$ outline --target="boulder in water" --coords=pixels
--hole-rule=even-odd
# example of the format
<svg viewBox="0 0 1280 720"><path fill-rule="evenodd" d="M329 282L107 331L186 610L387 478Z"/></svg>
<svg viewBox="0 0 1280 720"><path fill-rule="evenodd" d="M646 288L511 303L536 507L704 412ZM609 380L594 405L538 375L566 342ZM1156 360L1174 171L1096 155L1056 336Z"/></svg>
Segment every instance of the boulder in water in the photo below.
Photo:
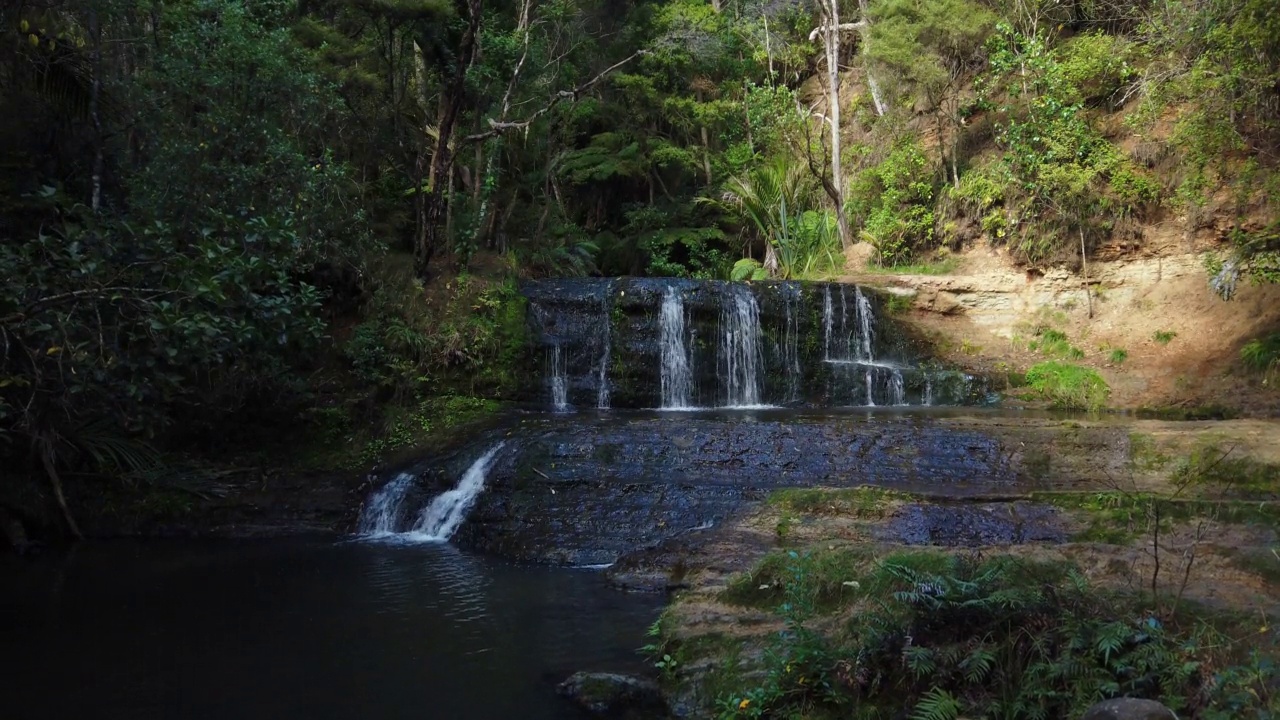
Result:
<svg viewBox="0 0 1280 720"><path fill-rule="evenodd" d="M577 672L559 685L556 691L597 716L611 718L625 718L637 720L665 718L669 716L666 702L657 684L651 680L630 675L598 672Z"/></svg>
<svg viewBox="0 0 1280 720"><path fill-rule="evenodd" d="M1083 715L1082 720L1178 720L1177 716L1168 708L1159 702L1145 699L1127 698L1116 698L1098 703L1089 708Z"/></svg>

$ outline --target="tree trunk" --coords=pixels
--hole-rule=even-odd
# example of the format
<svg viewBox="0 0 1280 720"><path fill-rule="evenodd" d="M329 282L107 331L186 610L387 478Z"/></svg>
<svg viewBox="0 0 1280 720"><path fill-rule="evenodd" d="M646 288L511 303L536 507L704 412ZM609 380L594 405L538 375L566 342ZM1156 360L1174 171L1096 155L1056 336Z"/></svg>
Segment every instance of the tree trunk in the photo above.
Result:
<svg viewBox="0 0 1280 720"><path fill-rule="evenodd" d="M465 97L465 81L467 70L475 59L482 16L482 0L467 0L468 24L462 35L454 71L442 91L440 112L434 153L431 160L428 184L424 194L420 188L421 202L419 240L415 255L415 269L419 276L425 277L430 262L438 250L441 242L441 223L445 208L445 191L441 188L452 183L440 183L441 179L450 178L453 162L451 140Z"/></svg>
<svg viewBox="0 0 1280 720"><path fill-rule="evenodd" d="M859 0L859 7L862 15L861 19L862 45L861 51L864 61L864 69L866 73L868 86L878 116L883 116L886 108L879 86L872 71L870 62L868 58L870 29L870 20L868 10L867 0Z"/></svg>
<svg viewBox="0 0 1280 720"><path fill-rule="evenodd" d="M700 125L700 137L703 150L703 167L707 185L712 185L712 173L709 142L709 135L706 125ZM703 103L703 95L701 91L697 91L696 96L697 102Z"/></svg>
<svg viewBox="0 0 1280 720"><path fill-rule="evenodd" d="M70 533L77 539L82 539L83 536L67 505L60 477L57 471L55 459L54 443L52 439L47 437L38 437L35 441L42 465L51 486L57 503Z"/></svg>
<svg viewBox="0 0 1280 720"><path fill-rule="evenodd" d="M840 37L838 0L822 0L824 23L822 34L827 66L828 104L827 112L831 141L831 181L827 191L835 205L841 244L845 250L852 246L851 232L844 208L841 132L841 108L839 67Z"/></svg>
<svg viewBox="0 0 1280 720"><path fill-rule="evenodd" d="M92 38L91 68L92 78L89 107L93 133L94 157L92 173L91 210L96 214L100 209L102 179L104 164L104 157L101 118L100 119L101 74L101 25L97 10L91 4L88 13L89 32Z"/></svg>

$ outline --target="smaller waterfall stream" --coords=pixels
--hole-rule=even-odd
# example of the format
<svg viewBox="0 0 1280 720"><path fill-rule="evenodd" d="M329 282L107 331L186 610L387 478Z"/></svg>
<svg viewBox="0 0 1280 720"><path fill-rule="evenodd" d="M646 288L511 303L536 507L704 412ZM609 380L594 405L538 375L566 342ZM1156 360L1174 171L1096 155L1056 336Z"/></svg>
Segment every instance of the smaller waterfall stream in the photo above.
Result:
<svg viewBox="0 0 1280 720"><path fill-rule="evenodd" d="M890 398L890 404L897 406L906 405L905 379L900 369L894 368L891 373L889 382Z"/></svg>
<svg viewBox="0 0 1280 720"><path fill-rule="evenodd" d="M723 306L721 316L721 333L720 356L721 383L724 388L727 407L754 407L761 406L760 369L763 364L760 339L761 333L758 304L754 296L744 287L734 285L730 301Z"/></svg>
<svg viewBox="0 0 1280 720"><path fill-rule="evenodd" d="M608 369L611 361L612 335L609 312L608 296L607 294L602 298L600 316L602 350L599 362L597 394L597 409L609 409L611 400L609 386Z"/></svg>
<svg viewBox="0 0 1280 720"><path fill-rule="evenodd" d="M421 542L443 542L449 540L462 522L475 499L483 489L490 465L506 442L499 442L473 462L460 479L456 487L437 496L420 513L413 526L406 533L399 530L404 502L416 479L412 473L401 473L371 496L358 522L359 534L372 538L395 538Z"/></svg>
<svg viewBox="0 0 1280 720"><path fill-rule="evenodd" d="M693 373L685 338L685 321L683 301L676 288L667 288L664 293L660 310L660 409L683 409L691 407Z"/></svg>
<svg viewBox="0 0 1280 720"><path fill-rule="evenodd" d="M558 412L566 412L569 408L567 393L567 373L565 365L564 355L561 345L557 342L552 349L551 374L550 380L553 408Z"/></svg>
<svg viewBox="0 0 1280 720"><path fill-rule="evenodd" d="M784 305L785 316L779 353L783 370L786 374L786 402L796 402L800 400L800 385L803 372L800 359L799 342L800 289L792 283L784 287L787 292Z"/></svg>
<svg viewBox="0 0 1280 720"><path fill-rule="evenodd" d="M416 479L413 473L400 473L380 489L372 494L362 511L358 522L357 531L360 536L387 536L396 533L399 524L404 498Z"/></svg>
<svg viewBox="0 0 1280 720"><path fill-rule="evenodd" d="M869 363L875 361L872 348L874 337L874 311L868 299L857 285L855 287L856 310L859 326L859 336L858 359ZM842 287L842 297L844 292Z"/></svg>

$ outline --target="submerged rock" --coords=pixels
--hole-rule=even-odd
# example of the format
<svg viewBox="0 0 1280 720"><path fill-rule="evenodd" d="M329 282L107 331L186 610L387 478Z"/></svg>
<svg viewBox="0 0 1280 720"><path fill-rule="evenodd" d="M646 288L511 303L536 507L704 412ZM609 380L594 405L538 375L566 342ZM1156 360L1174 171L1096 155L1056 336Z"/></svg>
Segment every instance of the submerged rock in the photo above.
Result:
<svg viewBox="0 0 1280 720"><path fill-rule="evenodd" d="M1098 703L1088 709L1083 715L1081 720L1178 720L1177 716L1168 708L1159 702L1145 699L1127 698L1117 698Z"/></svg>
<svg viewBox="0 0 1280 720"><path fill-rule="evenodd" d="M651 680L630 675L598 672L577 672L557 687L557 693L572 700L585 709L600 717L646 720L669 717L667 705L658 685Z"/></svg>

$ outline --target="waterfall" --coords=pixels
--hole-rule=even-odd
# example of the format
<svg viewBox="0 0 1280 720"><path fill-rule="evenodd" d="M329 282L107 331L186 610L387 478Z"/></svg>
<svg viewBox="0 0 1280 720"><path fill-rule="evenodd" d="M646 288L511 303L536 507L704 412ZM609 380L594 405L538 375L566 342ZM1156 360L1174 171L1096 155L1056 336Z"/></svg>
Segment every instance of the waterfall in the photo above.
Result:
<svg viewBox="0 0 1280 720"><path fill-rule="evenodd" d="M553 346L552 350L551 373L550 384L551 388L552 402L556 412L566 412L569 408L567 393L567 374L561 344L557 342Z"/></svg>
<svg viewBox="0 0 1280 720"><path fill-rule="evenodd" d="M612 334L609 310L609 296L607 292L602 299L601 308L601 320L602 330L601 334L602 350L599 363L597 394L597 409L610 409L610 393L608 379L608 368L611 361Z"/></svg>
<svg viewBox="0 0 1280 720"><path fill-rule="evenodd" d="M839 286L839 305L838 316L830 284L824 289L823 318L824 346L824 359L829 362L855 362L870 363L874 362L873 348L875 319L874 310L869 299L858 286L854 286L853 315L857 325L850 327L849 304L845 285Z"/></svg>
<svg viewBox="0 0 1280 720"><path fill-rule="evenodd" d="M691 407L693 377L689 354L686 348L683 300L674 287L667 287L664 293L660 310L660 389L661 409L681 409Z"/></svg>
<svg viewBox="0 0 1280 720"><path fill-rule="evenodd" d="M720 358L721 381L725 391L727 407L751 407L761 405L760 378L760 369L763 364L758 302L748 288L738 285L730 285L729 296L721 309L721 331Z"/></svg>
<svg viewBox="0 0 1280 720"><path fill-rule="evenodd" d="M369 536L385 536L395 533L398 526L404 498L417 477L410 473L400 473L384 486L373 493L362 510L357 527L358 534Z"/></svg>
<svg viewBox="0 0 1280 720"><path fill-rule="evenodd" d="M824 360L829 361L833 359L831 355L831 345L834 323L834 310L831 292L830 285L826 285L824 289L823 320L824 342Z"/></svg>
<svg viewBox="0 0 1280 720"><path fill-rule="evenodd" d="M787 377L787 402L797 402L800 398L800 383L802 376L799 352L799 304L801 291L798 286L790 283L783 286L786 296L784 305L785 317L779 354L783 371Z"/></svg>
<svg viewBox="0 0 1280 720"><path fill-rule="evenodd" d="M674 410L812 405L878 406L942 404L989 396L969 392L970 382L952 383L942 370L918 364L917 347L900 336L896 321L880 315L880 303L874 290L853 284L784 282L736 283L665 278L567 279L522 282L521 288L529 302L527 321L537 351L531 356L544 373L522 378L521 395L539 398L548 411L642 407Z"/></svg>
<svg viewBox="0 0 1280 720"><path fill-rule="evenodd" d="M859 337L860 343L858 359L868 362L873 362L874 358L872 349L874 320L873 315L873 310L869 301L859 287L855 286L856 312L859 324Z"/></svg>
<svg viewBox="0 0 1280 720"><path fill-rule="evenodd" d="M488 470L495 456L505 443L499 442L471 464L456 487L439 495L422 511L412 527L406 532L400 531L404 500L417 479L413 473L401 473L373 494L362 511L357 527L359 535L378 539L394 537L414 541L440 542L448 540L455 532L483 487Z"/></svg>
<svg viewBox="0 0 1280 720"><path fill-rule="evenodd" d="M483 489L488 470L495 456L505 443L499 442L474 462L463 475L456 487L437 496L421 513L416 523L410 532L413 538L428 541L447 541L455 532L476 498Z"/></svg>
<svg viewBox="0 0 1280 720"><path fill-rule="evenodd" d="M891 404L897 406L906 405L905 388L905 381L902 373L899 369L895 368L891 372L889 388Z"/></svg>

